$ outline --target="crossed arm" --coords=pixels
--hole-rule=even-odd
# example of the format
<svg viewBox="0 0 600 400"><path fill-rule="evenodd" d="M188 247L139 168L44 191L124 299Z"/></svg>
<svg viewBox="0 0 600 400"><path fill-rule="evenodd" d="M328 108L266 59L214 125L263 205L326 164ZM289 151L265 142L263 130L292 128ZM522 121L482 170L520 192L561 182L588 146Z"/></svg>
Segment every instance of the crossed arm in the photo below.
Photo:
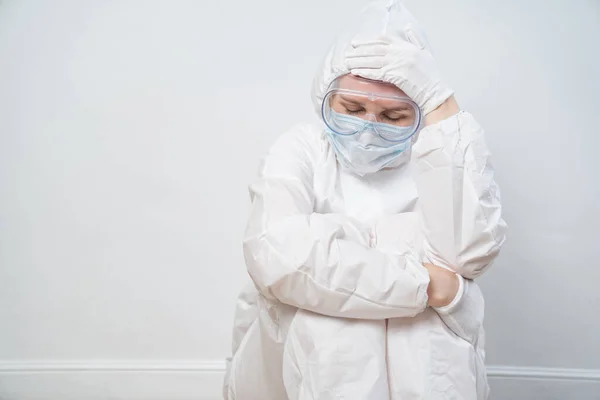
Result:
<svg viewBox="0 0 600 400"><path fill-rule="evenodd" d="M436 110L428 114L425 127L413 148L419 197L421 229L425 261L416 250L397 254L382 251L371 247L371 229L344 215L315 213L312 189L312 163L319 149L304 132L295 129L282 136L264 160L259 178L251 187L252 205L244 242L244 254L249 274L263 295L296 307L331 316L367 319L382 319L413 316L421 312L427 305L442 306L449 302L456 291L456 277L449 269L470 280L481 275L497 255L504 240L505 224L501 217L501 208L498 188L494 180L482 131L470 114L459 111L452 97Z"/></svg>

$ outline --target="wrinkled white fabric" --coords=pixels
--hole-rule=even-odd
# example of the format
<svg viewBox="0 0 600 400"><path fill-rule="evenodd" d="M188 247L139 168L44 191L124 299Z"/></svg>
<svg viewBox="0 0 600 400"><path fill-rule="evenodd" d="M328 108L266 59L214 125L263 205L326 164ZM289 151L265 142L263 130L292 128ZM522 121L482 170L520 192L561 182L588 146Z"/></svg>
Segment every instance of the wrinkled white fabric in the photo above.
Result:
<svg viewBox="0 0 600 400"><path fill-rule="evenodd" d="M461 113L422 130L413 146L409 163L361 177L341 169L322 126L299 125L279 137L263 161L257 181L250 186L252 205L244 242L244 253L248 272L254 282L240 295L235 319L233 357L229 360L223 395L229 400L342 399L406 400L411 399L486 399L488 391L484 368L483 297L474 280L490 266L504 241L506 225L501 217L500 199L482 129L468 112ZM428 262L453 270L466 278L456 299L448 306L434 310L427 306L428 273L421 263ZM394 1L370 4L362 22L380 35L390 21L409 21L414 31L412 16L394 14L404 9ZM332 49L315 81L314 102L318 102L331 80L343 73L343 51L348 37L343 37ZM361 37L369 39L369 30L359 30Z"/></svg>
<svg viewBox="0 0 600 400"><path fill-rule="evenodd" d="M453 94L453 90L443 84L434 59L432 53L418 44L395 38L391 38L383 36L374 40L364 41L352 41L352 47L346 54L346 65L352 74L375 80L385 80L394 84L402 90L419 105L425 115L434 110Z"/></svg>
<svg viewBox="0 0 600 400"><path fill-rule="evenodd" d="M354 49L351 43L366 43L378 41L382 38L400 40L418 45L419 49L432 53L432 49L430 45L426 34L416 19L399 0L376 0L368 3L353 21L349 21L348 28L340 33L323 60L319 72L314 78L312 89L313 105L318 114L324 97L331 82L338 77L350 73L347 56L349 51Z"/></svg>

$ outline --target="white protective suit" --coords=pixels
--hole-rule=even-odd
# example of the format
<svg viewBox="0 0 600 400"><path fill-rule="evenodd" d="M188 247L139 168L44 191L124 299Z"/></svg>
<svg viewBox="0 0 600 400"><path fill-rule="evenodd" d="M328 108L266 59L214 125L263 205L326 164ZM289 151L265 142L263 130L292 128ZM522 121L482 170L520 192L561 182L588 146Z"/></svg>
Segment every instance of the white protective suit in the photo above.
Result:
<svg viewBox="0 0 600 400"><path fill-rule="evenodd" d="M470 114L463 112L421 130L406 163L361 177L341 168L321 126L299 125L282 135L265 157L257 180L251 187L252 206L244 242L244 256L253 283L239 297L233 336L233 357L229 359L224 389L225 400L337 399L414 400L485 399L488 395L483 346L483 296L473 279L482 274L497 255L504 240L506 226L501 217L500 200L482 130ZM335 78L348 73L343 56L350 40L357 37L369 39L376 35L401 36L406 25L422 36L412 16L396 1L377 1L366 7L353 31L342 34L330 51L314 81L313 100L318 110L327 87ZM465 278L452 304L435 310L427 306L429 276L423 261L450 268Z"/></svg>

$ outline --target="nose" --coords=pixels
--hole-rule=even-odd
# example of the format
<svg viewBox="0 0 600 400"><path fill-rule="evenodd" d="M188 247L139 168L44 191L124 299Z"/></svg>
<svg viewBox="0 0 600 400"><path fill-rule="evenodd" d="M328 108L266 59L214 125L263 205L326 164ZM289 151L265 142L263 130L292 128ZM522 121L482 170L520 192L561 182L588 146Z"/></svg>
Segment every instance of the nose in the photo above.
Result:
<svg viewBox="0 0 600 400"><path fill-rule="evenodd" d="M363 146L367 147L374 144L378 141L378 135L374 129L373 124L372 126L370 121L368 124L367 123L355 139Z"/></svg>
<svg viewBox="0 0 600 400"><path fill-rule="evenodd" d="M377 122L377 118L375 114L369 113L364 115L364 119L373 122Z"/></svg>

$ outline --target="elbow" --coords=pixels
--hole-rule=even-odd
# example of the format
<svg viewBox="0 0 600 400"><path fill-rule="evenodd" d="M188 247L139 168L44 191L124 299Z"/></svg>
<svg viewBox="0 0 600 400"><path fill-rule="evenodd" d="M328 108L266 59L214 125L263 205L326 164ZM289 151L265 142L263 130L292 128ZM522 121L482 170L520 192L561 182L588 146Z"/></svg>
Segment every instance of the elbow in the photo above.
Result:
<svg viewBox="0 0 600 400"><path fill-rule="evenodd" d="M504 235L500 241L495 241L489 244L488 248L479 249L469 254L469 252L465 252L459 256L455 265L455 271L466 279L474 279L479 277L490 268L498 256L504 241Z"/></svg>
<svg viewBox="0 0 600 400"><path fill-rule="evenodd" d="M243 240L243 254L248 274L261 294L268 295L270 291L269 288L272 283L268 280L269 273L269 269L267 264L261 254L264 254L263 246L264 248L260 237L250 237Z"/></svg>
<svg viewBox="0 0 600 400"><path fill-rule="evenodd" d="M470 279L474 279L480 276L489 269L498 256L503 245L506 239L506 234L507 226L503 219L500 217L488 234L479 236L480 240L472 242L469 246L465 247L458 255L455 266L455 271L465 278Z"/></svg>
<svg viewBox="0 0 600 400"><path fill-rule="evenodd" d="M263 234L258 235L245 238L243 242L243 254L248 274L254 283L258 291L264 296L272 299L276 298L285 303L286 299L281 297L285 290L281 290L282 285L290 275L290 270L286 266L287 260L283 259L279 256L278 252L274 250L269 242Z"/></svg>
<svg viewBox="0 0 600 400"><path fill-rule="evenodd" d="M456 273L460 275L464 278L472 280L477 278L481 276L485 272L486 272L493 263L493 260L489 260L491 261L481 262L473 261L459 265L455 269Z"/></svg>

